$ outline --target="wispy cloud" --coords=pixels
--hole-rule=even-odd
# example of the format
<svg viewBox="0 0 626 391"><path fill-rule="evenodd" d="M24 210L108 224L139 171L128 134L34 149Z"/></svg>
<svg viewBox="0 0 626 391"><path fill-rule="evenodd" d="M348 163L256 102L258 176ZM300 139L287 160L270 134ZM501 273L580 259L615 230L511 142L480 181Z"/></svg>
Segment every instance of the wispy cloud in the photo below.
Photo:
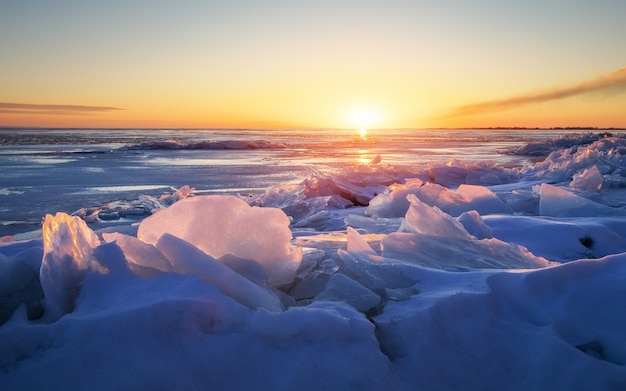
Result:
<svg viewBox="0 0 626 391"><path fill-rule="evenodd" d="M10 103L4 102L0 102L0 114L18 114L41 115L66 115L89 114L107 112L111 111L124 110L124 109L115 107L97 106L71 105L38 104Z"/></svg>
<svg viewBox="0 0 626 391"><path fill-rule="evenodd" d="M461 106L453 110L447 117L454 117L465 116L510 109L535 103L551 101L589 93L593 93L626 90L626 67L608 74L570 86L516 96L508 98Z"/></svg>

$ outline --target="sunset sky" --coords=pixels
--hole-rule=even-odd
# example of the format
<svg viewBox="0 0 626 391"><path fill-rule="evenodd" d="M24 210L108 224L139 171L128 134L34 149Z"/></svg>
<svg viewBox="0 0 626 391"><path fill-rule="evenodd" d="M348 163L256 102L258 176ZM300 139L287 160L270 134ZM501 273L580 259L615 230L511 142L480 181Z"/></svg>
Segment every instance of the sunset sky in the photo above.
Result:
<svg viewBox="0 0 626 391"><path fill-rule="evenodd" d="M579 126L626 127L626 0L465 1L461 0L405 1L297 1L164 1L150 0L66 1L0 0L0 126L97 127L345 128L365 126L387 128L470 127L518 126L523 127Z"/></svg>

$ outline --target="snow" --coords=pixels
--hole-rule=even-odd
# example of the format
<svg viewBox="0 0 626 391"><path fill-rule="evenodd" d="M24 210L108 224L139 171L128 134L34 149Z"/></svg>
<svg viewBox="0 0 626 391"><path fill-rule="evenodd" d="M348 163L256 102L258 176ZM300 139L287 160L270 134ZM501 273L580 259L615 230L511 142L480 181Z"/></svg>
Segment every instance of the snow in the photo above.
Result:
<svg viewBox="0 0 626 391"><path fill-rule="evenodd" d="M406 169L383 164L384 157L330 174L316 173L303 183L279 185L257 196L194 195L189 187L159 201L161 206L136 226L92 228L80 217L59 213L45 216L41 239L0 243L0 389L286 389L447 390L451 389L562 390L583 389L626 390L626 225L624 138L583 134L536 143L516 151L547 156L545 160L515 168L459 161L432 165L410 177ZM155 148L180 148L166 143Z"/></svg>
<svg viewBox="0 0 626 391"><path fill-rule="evenodd" d="M518 390L539 389L562 390L581 389L616 390L623 388L626 380L624 372L624 319L621 300L625 291L623 282L626 257L622 254L599 260L582 260L556 267L521 273L474 272L459 274L440 272L436 274L423 273L419 294L406 301L388 303L389 311L377 317L378 337L397 370L397 376L405 383L417 388L436 390L459 389L497 389Z"/></svg>

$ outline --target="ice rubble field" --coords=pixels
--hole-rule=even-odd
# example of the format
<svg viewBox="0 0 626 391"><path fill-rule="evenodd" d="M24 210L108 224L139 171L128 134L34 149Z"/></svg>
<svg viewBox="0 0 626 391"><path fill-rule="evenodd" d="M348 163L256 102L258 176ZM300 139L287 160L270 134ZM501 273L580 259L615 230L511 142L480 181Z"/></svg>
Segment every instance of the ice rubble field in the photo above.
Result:
<svg viewBox="0 0 626 391"><path fill-rule="evenodd" d="M4 243L0 248L0 390L39 389L345 389L626 390L626 138L572 135L522 147L523 154L548 154L542 162L519 168L501 168L488 163L470 164L456 161L415 172L375 162L308 179L299 185L277 187L256 198L225 196L186 197L135 225L93 232L80 217L59 214L45 217L42 239Z"/></svg>

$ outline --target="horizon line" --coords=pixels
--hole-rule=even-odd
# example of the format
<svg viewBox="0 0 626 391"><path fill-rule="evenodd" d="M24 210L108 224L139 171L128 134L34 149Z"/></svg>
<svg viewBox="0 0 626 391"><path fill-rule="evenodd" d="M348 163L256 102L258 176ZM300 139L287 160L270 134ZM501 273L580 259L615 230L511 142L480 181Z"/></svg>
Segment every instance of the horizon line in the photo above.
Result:
<svg viewBox="0 0 626 391"><path fill-rule="evenodd" d="M36 129L41 130L46 129L51 130L60 129L83 130L120 130L129 129L146 130L150 129L157 130L231 130L235 131L250 130L269 130L282 131L297 130L326 131L333 130L346 131L359 130L356 128L315 128L301 127L279 128L251 127L152 127L81 127L39 126L22 126L0 125L0 129ZM414 127L382 128L368 128L367 131L404 130L459 130L463 129L468 130L626 130L626 127L612 126L607 127L589 126L547 126L543 127L519 126L499 126L477 127L478 126L466 127L461 126L459 127Z"/></svg>

